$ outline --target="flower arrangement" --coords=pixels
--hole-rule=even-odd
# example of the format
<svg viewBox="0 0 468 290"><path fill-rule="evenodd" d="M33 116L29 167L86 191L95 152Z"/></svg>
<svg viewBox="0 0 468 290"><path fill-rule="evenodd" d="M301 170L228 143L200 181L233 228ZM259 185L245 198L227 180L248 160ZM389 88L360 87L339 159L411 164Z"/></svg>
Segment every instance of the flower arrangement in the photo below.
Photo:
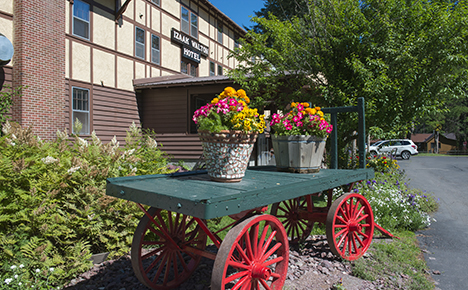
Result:
<svg viewBox="0 0 468 290"><path fill-rule="evenodd" d="M270 124L273 131L276 135L290 136L293 135L310 135L325 138L332 131L333 127L324 117L324 113L322 112L320 107L311 108L308 102L301 103L297 102L291 102L291 111L283 115L277 114L273 114Z"/></svg>
<svg viewBox="0 0 468 290"><path fill-rule="evenodd" d="M195 111L193 116L193 120L197 125L199 131L220 132L223 130L234 130L241 131L244 133L263 133L265 125L264 115L260 115L256 109L249 108L248 105L250 101L244 90L240 89L236 91L233 87L228 87L208 104Z"/></svg>

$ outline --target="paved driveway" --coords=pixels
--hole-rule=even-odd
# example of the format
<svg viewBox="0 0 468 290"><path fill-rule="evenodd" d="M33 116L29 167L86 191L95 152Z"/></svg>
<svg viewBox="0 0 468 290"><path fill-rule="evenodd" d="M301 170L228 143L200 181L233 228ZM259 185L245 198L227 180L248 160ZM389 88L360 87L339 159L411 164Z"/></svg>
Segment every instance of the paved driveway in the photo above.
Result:
<svg viewBox="0 0 468 290"><path fill-rule="evenodd" d="M437 220L428 229L418 232L418 239L422 249L426 251L424 255L432 274L440 272L440 275L433 274L432 276L436 282L436 287L444 290L459 289L468 289L467 273L468 269L468 157L430 157L416 156L408 160L397 160L400 167L405 170L407 175L410 179L410 187L418 188L434 194L439 200L440 207L438 212L432 216Z"/></svg>

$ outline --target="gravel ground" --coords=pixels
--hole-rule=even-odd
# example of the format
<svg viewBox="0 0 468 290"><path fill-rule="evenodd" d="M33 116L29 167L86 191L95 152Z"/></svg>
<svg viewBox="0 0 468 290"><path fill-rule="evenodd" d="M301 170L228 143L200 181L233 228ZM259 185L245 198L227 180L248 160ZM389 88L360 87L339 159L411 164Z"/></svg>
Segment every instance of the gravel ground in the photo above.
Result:
<svg viewBox="0 0 468 290"><path fill-rule="evenodd" d="M312 236L301 246L301 250L290 247L290 259L287 279L283 288L285 290L335 289L333 286L341 282L346 290L390 289L384 285L386 284L384 279L372 282L363 280L352 276L350 264L337 259L330 251L325 236ZM90 289L97 290L105 289L128 290L138 290L149 289L140 283L134 274L129 256L125 256L118 259L109 261L96 265L89 271L72 280L65 289L72 290ZM210 290L211 273L214 261L203 258L195 273L184 283L177 289L181 290ZM398 277L403 284L405 277ZM365 256L362 258L370 258Z"/></svg>

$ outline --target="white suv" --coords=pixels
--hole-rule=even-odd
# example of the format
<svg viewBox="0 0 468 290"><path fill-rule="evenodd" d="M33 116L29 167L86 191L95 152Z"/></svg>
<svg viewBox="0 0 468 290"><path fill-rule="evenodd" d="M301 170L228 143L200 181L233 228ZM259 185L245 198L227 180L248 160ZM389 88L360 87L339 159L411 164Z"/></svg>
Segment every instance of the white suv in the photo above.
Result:
<svg viewBox="0 0 468 290"><path fill-rule="evenodd" d="M392 154L406 160L410 158L413 155L418 155L417 146L411 140L407 139L393 139L391 140L386 140L379 143L380 144L371 145L369 149L371 154L375 155L380 154Z"/></svg>

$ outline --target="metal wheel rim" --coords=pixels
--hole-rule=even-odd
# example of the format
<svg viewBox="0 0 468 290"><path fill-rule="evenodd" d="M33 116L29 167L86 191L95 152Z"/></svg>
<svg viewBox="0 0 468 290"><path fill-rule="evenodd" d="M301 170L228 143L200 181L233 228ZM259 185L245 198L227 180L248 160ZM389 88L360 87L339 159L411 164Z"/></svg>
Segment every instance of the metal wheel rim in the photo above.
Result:
<svg viewBox="0 0 468 290"><path fill-rule="evenodd" d="M215 290L236 289L282 289L286 278L288 268L289 256L289 245L286 233L280 221L275 217L271 215L258 215L249 218L232 228L228 233L223 241L217 254L213 269L211 288Z"/></svg>
<svg viewBox="0 0 468 290"><path fill-rule="evenodd" d="M408 151L403 151L401 155L403 159L407 160L409 159L411 155Z"/></svg>
<svg viewBox="0 0 468 290"><path fill-rule="evenodd" d="M188 216L151 207L148 212L157 222L164 221L163 231L160 231L146 215L143 216L134 234L132 245L131 254L132 265L135 274L142 284L152 289L162 290L165 289L172 289L183 283L196 269L202 256L177 249L176 245L172 245L163 238L165 232L169 234L179 245L182 249L185 244L203 250L206 248L206 243L207 235L200 228L193 218ZM164 220L163 216L173 218Z"/></svg>
<svg viewBox="0 0 468 290"><path fill-rule="evenodd" d="M361 194L351 193L342 196L333 203L327 215L326 232L328 243L332 252L336 255L351 261L360 258L367 250L371 244L374 230L374 220L372 210L370 204Z"/></svg>
<svg viewBox="0 0 468 290"><path fill-rule="evenodd" d="M278 218L282 223L290 240L289 239L290 243L297 243L305 240L310 234L312 230L314 225L314 221L310 221L306 219L301 219L298 215L298 211L301 210L307 211L307 199L296 198L296 199L282 201L282 202L273 204L271 211L271 214Z"/></svg>

